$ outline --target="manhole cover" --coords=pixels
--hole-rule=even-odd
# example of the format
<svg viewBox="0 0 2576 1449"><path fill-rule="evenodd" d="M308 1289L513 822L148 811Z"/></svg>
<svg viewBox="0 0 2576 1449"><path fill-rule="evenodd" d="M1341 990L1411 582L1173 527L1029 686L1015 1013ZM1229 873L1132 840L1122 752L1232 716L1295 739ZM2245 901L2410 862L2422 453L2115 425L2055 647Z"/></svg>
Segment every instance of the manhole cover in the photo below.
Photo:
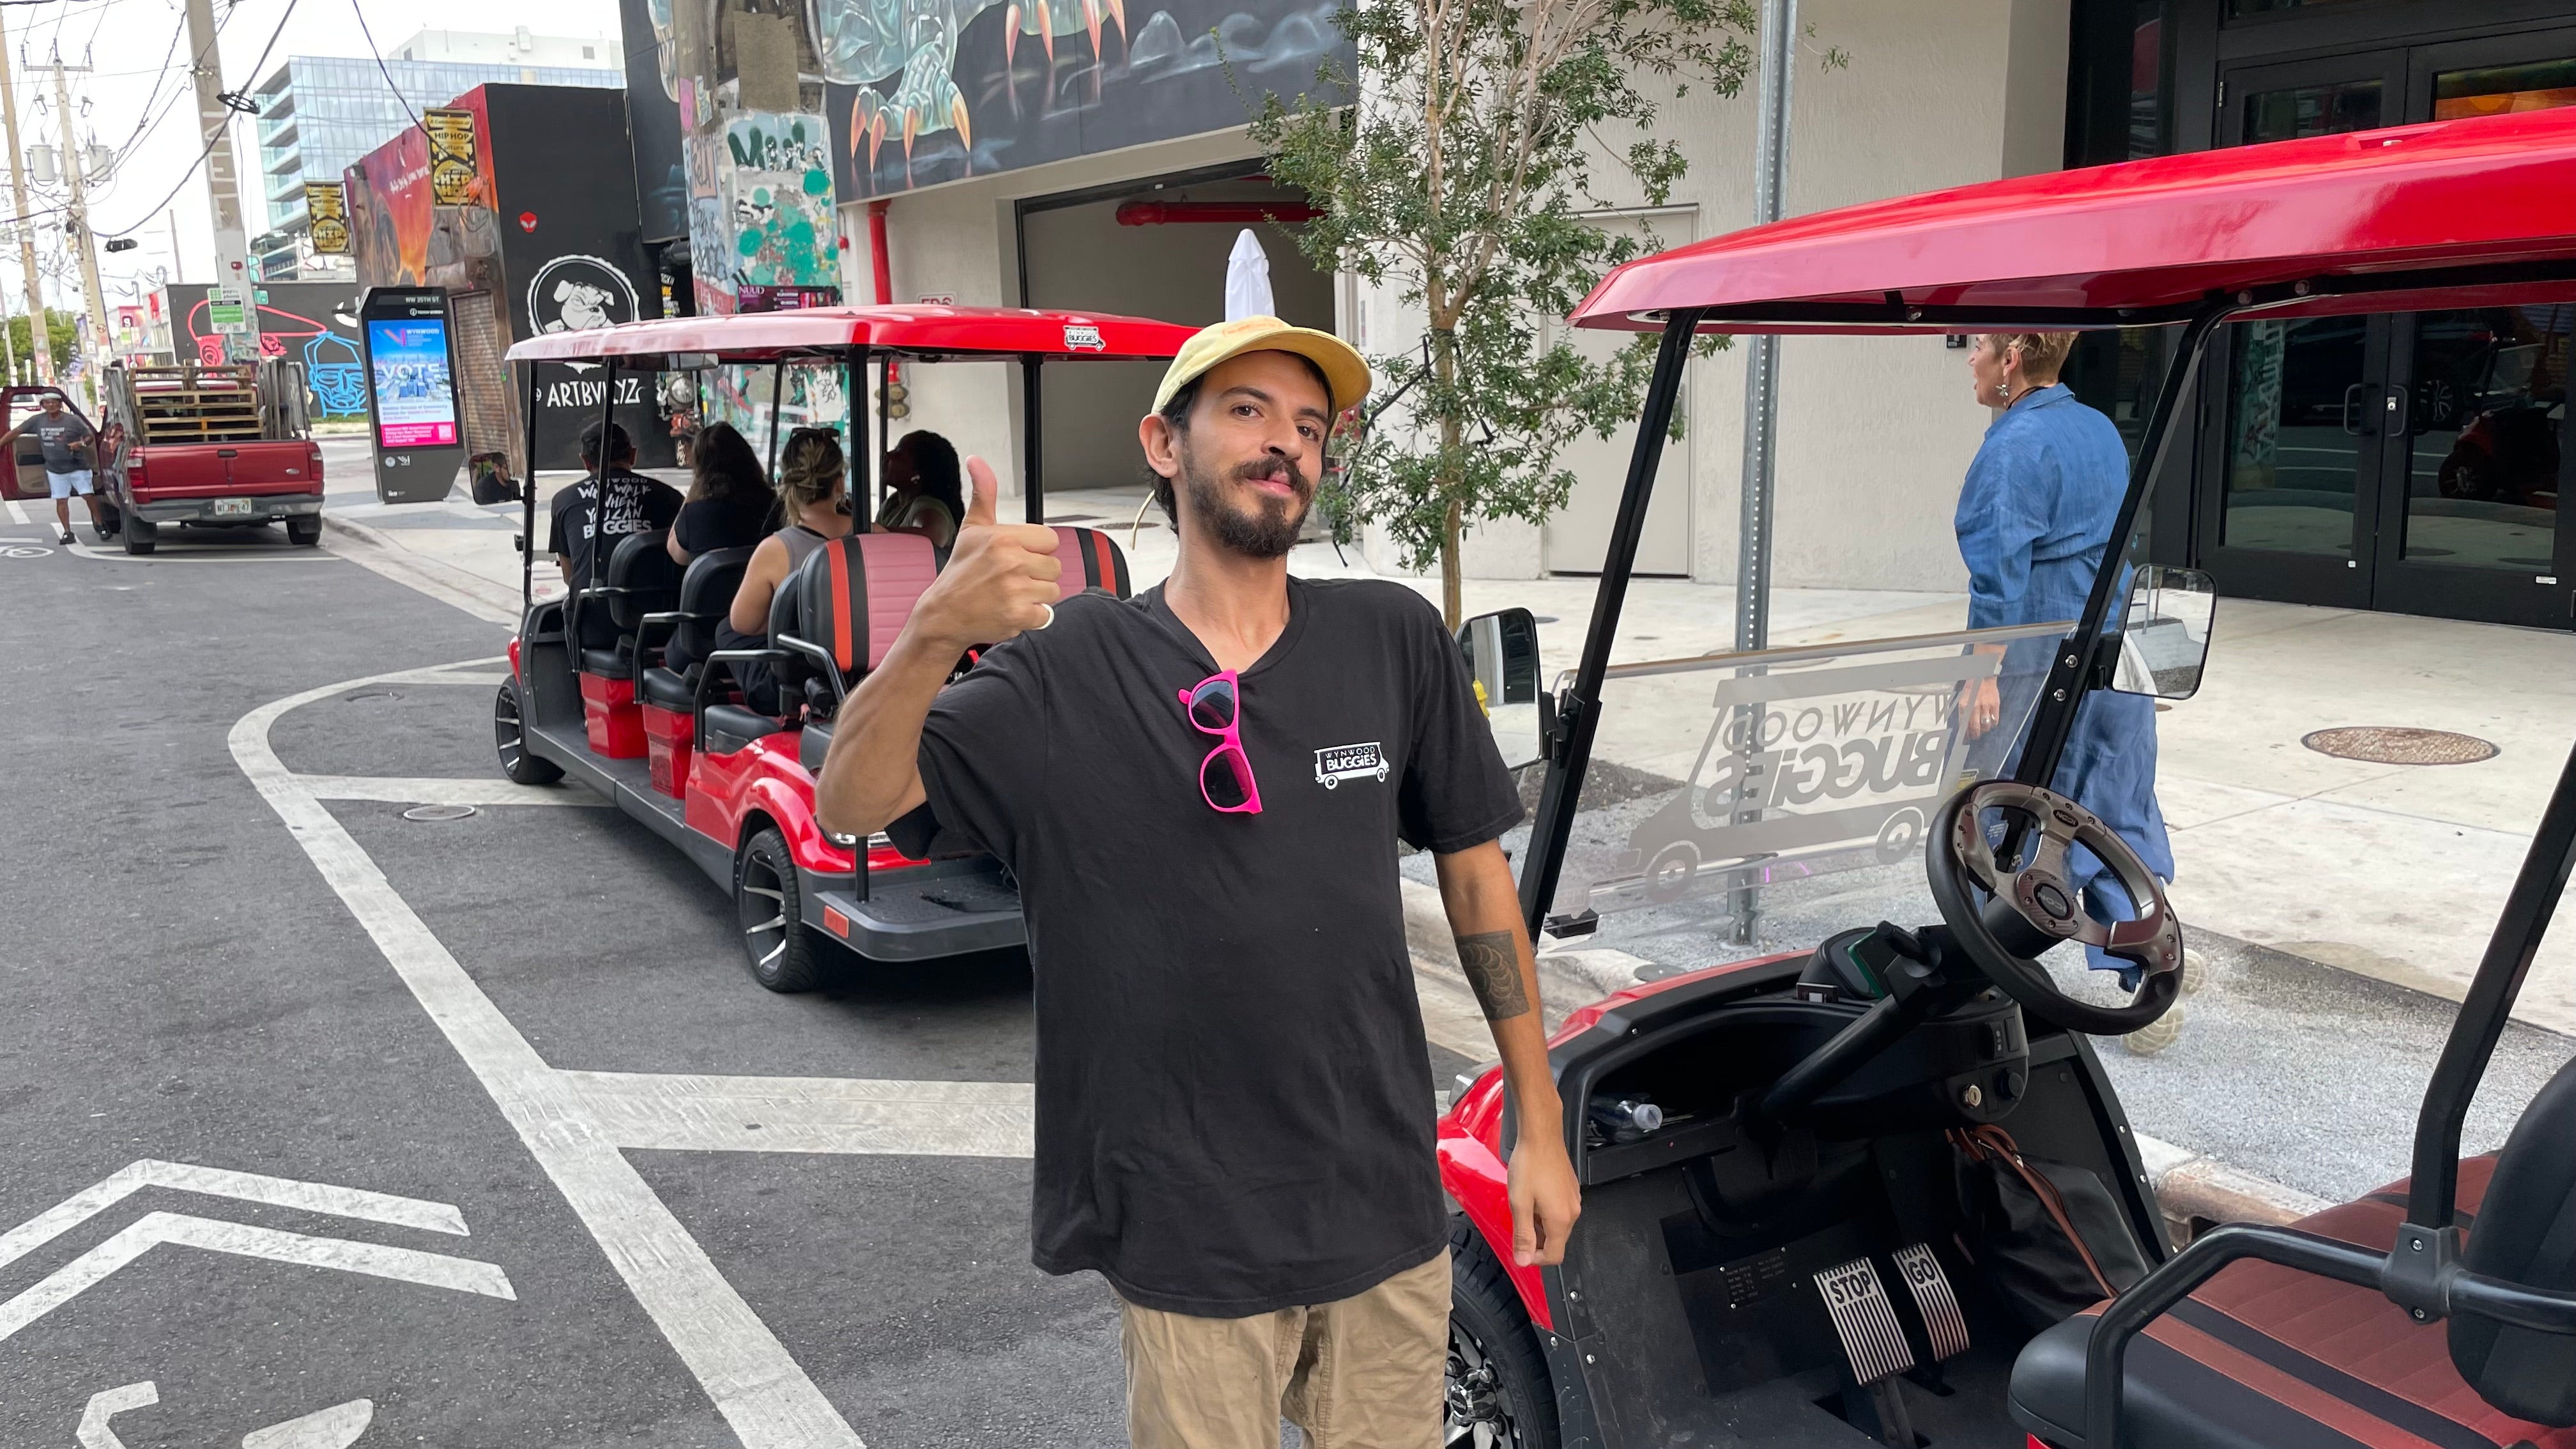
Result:
<svg viewBox="0 0 2576 1449"><path fill-rule="evenodd" d="M2335 757L2375 763L2406 765L2444 765L2479 762L2496 757L2501 751L2495 744L2469 735L2421 728L2360 726L2334 728L2312 732L2301 739L2307 748Z"/></svg>
<svg viewBox="0 0 2576 1449"><path fill-rule="evenodd" d="M413 807L402 812L402 817L407 820L418 821L446 821L466 818L477 814L476 807L460 804L427 804Z"/></svg>

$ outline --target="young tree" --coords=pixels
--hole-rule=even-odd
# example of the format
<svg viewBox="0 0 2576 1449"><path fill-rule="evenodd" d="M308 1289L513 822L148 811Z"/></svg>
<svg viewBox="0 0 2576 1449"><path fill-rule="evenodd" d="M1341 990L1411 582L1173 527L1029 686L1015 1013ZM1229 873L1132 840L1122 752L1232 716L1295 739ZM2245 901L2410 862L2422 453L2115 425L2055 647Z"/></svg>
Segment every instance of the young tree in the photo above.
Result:
<svg viewBox="0 0 2576 1449"><path fill-rule="evenodd" d="M1731 98L1749 73L1757 18L1750 0L1358 0L1337 17L1356 48L1356 74L1328 70L1317 78L1325 96L1358 96L1353 106L1271 95L1251 128L1275 179L1304 189L1325 213L1301 228L1300 247L1320 266L1393 287L1428 319L1421 350L1373 357L1381 399L1402 392L1407 428L1376 427L1348 445L1344 468L1318 499L1340 538L1365 521L1384 524L1413 569L1438 558L1449 625L1461 619L1459 539L1475 520L1513 517L1537 523L1565 503L1575 480L1557 456L1584 429L1606 438L1637 416L1653 358L1651 337L1595 362L1559 334L1542 338L1542 318L1563 317L1608 269L1649 245L1586 223L1579 213L1608 207L1607 190L1661 206L1686 169L1679 146L1654 129L1660 106L1700 85Z"/></svg>

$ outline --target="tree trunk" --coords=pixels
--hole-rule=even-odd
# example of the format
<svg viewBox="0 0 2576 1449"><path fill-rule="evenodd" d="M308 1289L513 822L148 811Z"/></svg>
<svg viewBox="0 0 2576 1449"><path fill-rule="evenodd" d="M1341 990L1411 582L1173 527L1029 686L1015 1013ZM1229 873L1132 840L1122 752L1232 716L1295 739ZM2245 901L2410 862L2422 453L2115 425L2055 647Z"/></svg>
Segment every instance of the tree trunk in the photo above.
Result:
<svg viewBox="0 0 2576 1449"><path fill-rule="evenodd" d="M1454 634L1463 621L1462 588L1459 551L1462 529L1461 522L1462 506L1454 498L1446 508L1441 554L1442 566L1443 612L1448 629Z"/></svg>
<svg viewBox="0 0 2576 1449"><path fill-rule="evenodd" d="M1463 421L1449 412L1440 419L1441 473L1439 484L1446 499L1440 552L1443 615L1450 632L1454 633L1463 621L1460 552L1462 529ZM1457 341L1454 330L1438 326L1435 319L1433 334L1433 356L1435 372L1445 392L1455 378Z"/></svg>

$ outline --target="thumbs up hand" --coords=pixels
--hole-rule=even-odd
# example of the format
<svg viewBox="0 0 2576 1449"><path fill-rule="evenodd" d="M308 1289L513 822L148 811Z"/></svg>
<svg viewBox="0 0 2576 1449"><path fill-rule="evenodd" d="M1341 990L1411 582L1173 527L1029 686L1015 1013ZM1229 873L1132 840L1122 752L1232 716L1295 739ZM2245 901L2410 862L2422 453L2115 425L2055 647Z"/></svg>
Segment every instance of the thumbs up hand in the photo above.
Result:
<svg viewBox="0 0 2576 1449"><path fill-rule="evenodd" d="M947 565L917 606L908 628L955 650L996 643L1051 624L1062 566L1054 554L1059 538L1053 529L1036 525L1008 525L997 523L998 478L986 460L973 455L965 460L969 498Z"/></svg>

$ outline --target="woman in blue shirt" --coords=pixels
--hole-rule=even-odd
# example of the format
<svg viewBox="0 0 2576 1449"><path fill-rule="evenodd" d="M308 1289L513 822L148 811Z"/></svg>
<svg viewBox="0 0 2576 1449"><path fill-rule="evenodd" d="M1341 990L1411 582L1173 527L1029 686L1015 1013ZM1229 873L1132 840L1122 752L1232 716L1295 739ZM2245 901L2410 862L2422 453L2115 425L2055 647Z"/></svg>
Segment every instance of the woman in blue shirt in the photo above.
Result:
<svg viewBox="0 0 2576 1449"><path fill-rule="evenodd" d="M1954 519L1961 552L1971 577L1970 628L1987 628L2078 619L2107 550L2128 480L2129 460L2123 440L2109 418L2078 400L2057 380L2076 333L1990 334L1977 339L1970 360L1978 403L2000 409L1970 467ZM2086 807L2126 840L2159 878L2173 878L2172 852L2154 790L2156 742L2152 699L2097 690L2085 696L2051 787ZM2016 764L2054 641L2037 638L2005 647L2000 679L1983 680L1966 691L1960 708L1985 774L2008 773ZM2073 853L2071 878L2098 919L2124 919L2135 913L2123 889L2080 845ZM2179 1006L2129 1041L2132 1050L2151 1052L2170 1044L2180 1028ZM2135 967L2088 947L2090 965L2135 979Z"/></svg>

